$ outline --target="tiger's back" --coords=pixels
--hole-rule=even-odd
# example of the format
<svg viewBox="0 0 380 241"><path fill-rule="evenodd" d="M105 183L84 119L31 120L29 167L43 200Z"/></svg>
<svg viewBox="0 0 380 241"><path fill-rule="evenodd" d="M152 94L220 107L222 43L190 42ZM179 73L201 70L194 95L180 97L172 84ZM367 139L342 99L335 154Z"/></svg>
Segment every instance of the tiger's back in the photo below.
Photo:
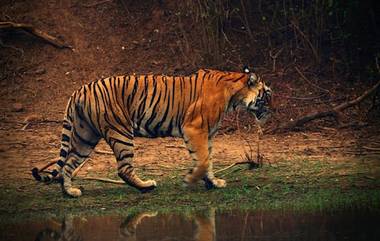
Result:
<svg viewBox="0 0 380 241"><path fill-rule="evenodd" d="M193 105L201 105L206 111L212 97L215 93L224 94L223 91L218 91L225 87L219 83L224 76L231 73L218 71L206 70L200 70L196 74L185 76L145 75L131 75L111 77L95 81L89 84L82 86L72 97L75 103L83 108L84 112L85 118L89 120L100 120L92 123L96 129L102 130L103 119L102 114L111 111L113 115L119 117L125 117L133 127L133 134L137 136L150 137L158 137L173 136L182 137L184 119L189 112L194 111L194 108L189 108ZM225 109L215 109L211 111L220 118ZM237 72L238 78L244 76ZM123 120L119 120L119 124L123 124Z"/></svg>

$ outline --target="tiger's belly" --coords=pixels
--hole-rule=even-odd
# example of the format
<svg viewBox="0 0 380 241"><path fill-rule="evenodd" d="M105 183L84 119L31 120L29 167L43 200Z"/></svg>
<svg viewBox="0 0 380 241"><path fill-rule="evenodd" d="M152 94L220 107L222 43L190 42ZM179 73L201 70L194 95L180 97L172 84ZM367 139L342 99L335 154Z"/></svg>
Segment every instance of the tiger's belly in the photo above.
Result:
<svg viewBox="0 0 380 241"><path fill-rule="evenodd" d="M154 128L153 128L149 126L148 127L144 126L139 126L135 124L134 127L134 136L139 137L155 138L158 137L182 137L182 133L179 127L175 126L172 127L163 125L161 126L154 126Z"/></svg>

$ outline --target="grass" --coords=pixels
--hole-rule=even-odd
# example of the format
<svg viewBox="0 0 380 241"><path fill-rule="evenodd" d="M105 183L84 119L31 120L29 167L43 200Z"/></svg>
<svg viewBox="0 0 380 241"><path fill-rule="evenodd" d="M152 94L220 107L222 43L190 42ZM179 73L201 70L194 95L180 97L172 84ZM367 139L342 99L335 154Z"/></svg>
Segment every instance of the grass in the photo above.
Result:
<svg viewBox="0 0 380 241"><path fill-rule="evenodd" d="M275 210L322 211L363 208L374 210L380 210L380 163L373 160L349 160L345 162L294 160L288 161L284 160L272 165L267 164L258 169L248 170L241 166L233 167L238 171L230 173L225 179L229 182L226 188L207 191L201 184L191 188L182 187L182 177L184 173L172 173L158 179L159 187L151 193L141 194L128 186L108 184L82 180L78 180L74 183L84 188L83 196L77 199L63 197L59 185L44 185L31 180L0 184L0 221L33 219L40 217L55 217L70 214L78 215L85 214L94 214L98 215L128 212L152 211L169 212L187 212L212 207L222 210L238 209L243 210Z"/></svg>

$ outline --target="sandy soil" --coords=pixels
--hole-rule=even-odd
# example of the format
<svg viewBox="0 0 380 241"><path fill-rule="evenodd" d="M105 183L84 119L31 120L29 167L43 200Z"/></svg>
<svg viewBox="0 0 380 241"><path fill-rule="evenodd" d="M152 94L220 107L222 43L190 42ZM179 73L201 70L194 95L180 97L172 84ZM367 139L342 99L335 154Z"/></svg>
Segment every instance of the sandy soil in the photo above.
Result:
<svg viewBox="0 0 380 241"><path fill-rule="evenodd" d="M363 143L378 136L380 130L374 128L371 132L360 130L353 131L329 129L317 132L265 135L260 139L260 153L264 155L264 164L270 164L274 165L279 161L305 160L338 161L344 161L348 159L355 159L359 160L363 158L379 159L379 152L363 148ZM31 124L23 131L24 124L6 123L2 122L0 126L0 134L2 138L0 145L0 156L3 166L0 177L0 183L12 182L20 178L26 181L31 179L30 170L36 166L41 167L50 161L56 160L59 152L61 126L57 123L43 123ZM163 176L169 175L175 170L185 173L193 164L182 140L178 138L157 138L153 139L141 138L135 138L135 165L145 174ZM213 160L217 169L223 166L244 160L245 153L251 153L255 159L257 151L257 135L253 132L238 131L232 134L220 134L215 137ZM110 172L116 174L116 162L107 144L102 140L92 154L89 161L82 169L79 174L85 176L100 176L105 177ZM367 143L367 147L371 147L371 143Z"/></svg>

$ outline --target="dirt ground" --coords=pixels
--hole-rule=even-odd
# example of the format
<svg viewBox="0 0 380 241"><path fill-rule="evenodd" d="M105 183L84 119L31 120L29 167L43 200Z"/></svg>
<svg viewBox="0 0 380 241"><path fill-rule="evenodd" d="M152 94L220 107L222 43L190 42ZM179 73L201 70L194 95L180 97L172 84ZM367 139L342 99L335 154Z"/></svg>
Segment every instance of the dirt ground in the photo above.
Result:
<svg viewBox="0 0 380 241"><path fill-rule="evenodd" d="M264 135L260 142L260 152L264 157L264 165L274 165L280 161L305 160L313 160L343 162L349 159L359 161L363 159L379 160L379 153L375 150L370 150L373 143L362 144L380 135L380 129L373 127L370 132L368 129L348 130L330 129L316 132L269 135ZM0 146L0 155L3 166L0 177L0 183L6 184L21 179L28 183L32 179L30 170L35 166L42 167L47 163L58 158L61 126L57 123L48 123L32 124L24 130L21 129L25 124L3 123L0 132L2 139ZM141 138L135 138L135 165L143 174L159 176L169 176L173 170L186 172L193 165L182 140L178 138L157 138L153 139ZM246 133L242 130L231 134L220 134L215 138L213 159L217 169L235 162L244 161L245 153L251 153L255 159L257 151L257 136L254 132ZM78 174L82 176L91 176L106 177L107 173L116 173L116 162L107 144L103 140L92 154L89 161Z"/></svg>
<svg viewBox="0 0 380 241"><path fill-rule="evenodd" d="M127 3L127 9L121 1L112 1L94 6L92 1L75 1L71 0L49 1L7 1L1 0L0 16L3 21L28 23L57 37L61 40L73 46L74 50L59 50L31 36L14 32L0 35L2 41L0 55L1 76L0 85L0 156L2 167L0 173L0 184L8 183L20 179L31 180L30 170L36 166L40 167L58 157L61 123L66 103L72 92L83 84L101 77L119 74L138 72L171 73L192 70L192 64L184 59L177 45L180 37L173 35L171 30L175 27L169 15L155 2L122 1ZM272 135L265 135L260 142L261 152L265 157L266 162L274 163L279 160L308 159L343 161L349 158L368 158L379 159L380 131L378 123L373 123L368 125L351 128L316 128L312 131ZM145 171L157 175L166 175L172 169L188 169L192 164L181 139L167 138L148 139L136 138L136 166L143 169L149 165L159 168ZM256 154L257 137L254 131L242 128L232 133L220 134L215 139L213 159L218 167L242 160L243 153L249 150L249 142ZM116 169L116 163L105 143L101 143L79 175L101 174L103 170Z"/></svg>

